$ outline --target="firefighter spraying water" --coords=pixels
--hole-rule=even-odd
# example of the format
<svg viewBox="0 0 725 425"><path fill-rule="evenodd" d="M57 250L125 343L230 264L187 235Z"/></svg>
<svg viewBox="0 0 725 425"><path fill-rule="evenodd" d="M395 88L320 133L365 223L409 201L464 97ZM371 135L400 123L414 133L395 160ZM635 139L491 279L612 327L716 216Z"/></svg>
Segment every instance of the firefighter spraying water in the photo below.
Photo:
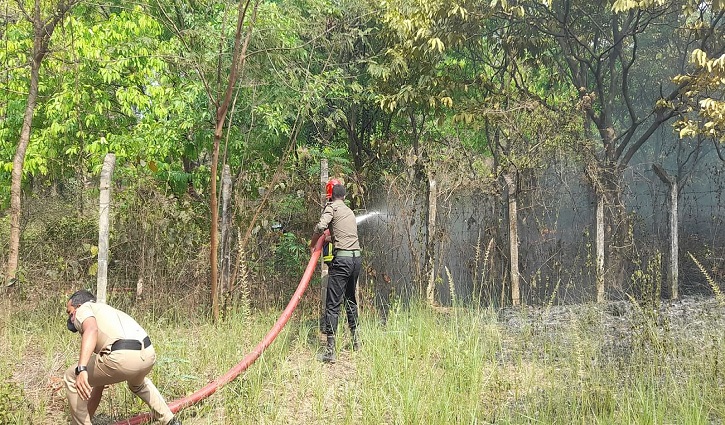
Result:
<svg viewBox="0 0 725 425"><path fill-rule="evenodd" d="M344 202L346 191L344 186L338 179L331 179L326 186L328 200L318 222L314 228L311 244L312 248L327 229L330 234L330 243L325 244L327 248L327 254L323 253L323 257L329 265L329 274L323 323L323 333L327 335L327 346L320 360L327 363L335 363L335 342L339 313L344 303L348 323L351 333L354 350L360 349L360 345L357 331L358 317L358 307L355 292L357 281L360 271L362 262L357 230L357 221L353 212Z"/></svg>

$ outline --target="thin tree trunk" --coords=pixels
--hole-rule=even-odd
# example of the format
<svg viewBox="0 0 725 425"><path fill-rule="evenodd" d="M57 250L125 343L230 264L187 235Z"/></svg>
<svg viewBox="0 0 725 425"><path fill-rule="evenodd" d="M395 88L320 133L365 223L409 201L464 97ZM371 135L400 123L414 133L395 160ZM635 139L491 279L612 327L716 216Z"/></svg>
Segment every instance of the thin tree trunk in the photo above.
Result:
<svg viewBox="0 0 725 425"><path fill-rule="evenodd" d="M111 189L111 183L116 159L114 153L109 153L105 156L100 178L99 217L98 261L96 297L99 303L106 303L107 285L108 252L109 250L109 224ZM139 295L137 287L137 296Z"/></svg>
<svg viewBox="0 0 725 425"><path fill-rule="evenodd" d="M517 200L517 183L516 176L511 173L505 173L504 178L507 186L508 202L509 240L511 291L512 306L519 306L521 301L520 294L519 248L518 237Z"/></svg>
<svg viewBox="0 0 725 425"><path fill-rule="evenodd" d="M230 169L229 165L224 165L222 175L222 197L221 240L221 256L222 260L221 271L221 283L220 287L221 293L225 295L229 293L230 289L231 250L230 245L231 212L229 206L232 189L232 182Z"/></svg>
<svg viewBox="0 0 725 425"><path fill-rule="evenodd" d="M435 279L436 275L435 264L435 242L436 226L437 204L437 183L435 178L430 178L429 183L428 210L428 216L426 246L425 250L426 256L427 286L426 293L428 304L432 306L435 305Z"/></svg>
<svg viewBox="0 0 725 425"><path fill-rule="evenodd" d="M252 34L251 25L242 45L243 25L248 7L252 0L240 0L238 4L238 12L231 68L224 94L221 100L217 103L216 120L214 135L214 143L211 166L210 187L210 208L211 212L210 245L210 278L212 309L212 314L215 322L219 320L218 260L218 216L217 181L220 143L223 133L224 125L232 98L233 91L237 81L239 72L245 62L247 48ZM257 0L251 21L253 23L256 17Z"/></svg>
<svg viewBox="0 0 725 425"><path fill-rule="evenodd" d="M211 224L210 233L210 277L212 309L212 314L215 322L219 320L218 287L218 207L216 181L218 163L219 141L220 139L215 132L214 141L214 147L212 163L211 167L210 196ZM218 129L223 126L223 120L222 123L218 123Z"/></svg>
<svg viewBox="0 0 725 425"><path fill-rule="evenodd" d="M13 165L11 176L10 233L10 238L9 255L7 265L6 276L9 283L16 278L19 260L19 245L21 229L21 195L23 167L25 156L29 142L33 117L38 95L39 73L40 61L33 59L31 67L31 78L27 104L25 110L19 142L13 160Z"/></svg>
<svg viewBox="0 0 725 425"><path fill-rule="evenodd" d="M41 15L41 0L35 0L32 15L23 10L25 16L32 16L33 36L33 46L30 57L30 81L27 100L21 131L13 161L11 176L10 234L9 253L6 272L7 282L11 283L16 279L19 261L19 251L21 227L21 193L24 161L30 138L34 113L38 98L40 71L41 64L48 51L48 44L56 26L69 10L76 4L76 0L71 0L66 2L60 1L52 9L54 14L44 21ZM18 1L18 6L22 8L22 3Z"/></svg>

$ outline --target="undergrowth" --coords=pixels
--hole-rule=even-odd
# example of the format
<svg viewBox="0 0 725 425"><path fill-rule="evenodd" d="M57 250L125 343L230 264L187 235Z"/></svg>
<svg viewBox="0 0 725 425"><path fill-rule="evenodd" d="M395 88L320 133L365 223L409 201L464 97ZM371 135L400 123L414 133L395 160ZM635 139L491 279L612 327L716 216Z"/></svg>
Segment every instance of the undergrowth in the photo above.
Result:
<svg viewBox="0 0 725 425"><path fill-rule="evenodd" d="M9 380L9 376L4 376L2 382L0 382L0 424L22 423L32 412L32 405L27 404L22 388L16 383Z"/></svg>

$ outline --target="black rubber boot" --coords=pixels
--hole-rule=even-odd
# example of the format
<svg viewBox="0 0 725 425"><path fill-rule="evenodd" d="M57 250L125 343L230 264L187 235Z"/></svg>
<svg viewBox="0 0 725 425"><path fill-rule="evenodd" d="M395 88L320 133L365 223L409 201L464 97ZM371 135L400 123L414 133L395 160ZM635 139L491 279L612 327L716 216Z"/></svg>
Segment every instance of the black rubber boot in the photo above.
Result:
<svg viewBox="0 0 725 425"><path fill-rule="evenodd" d="M351 331L352 339L352 345L353 351L359 351L361 348L359 336L359 334L357 330L353 330Z"/></svg>
<svg viewBox="0 0 725 425"><path fill-rule="evenodd" d="M335 363L336 359L335 358L335 335L327 335L327 343L324 354L323 353L322 360L325 363Z"/></svg>

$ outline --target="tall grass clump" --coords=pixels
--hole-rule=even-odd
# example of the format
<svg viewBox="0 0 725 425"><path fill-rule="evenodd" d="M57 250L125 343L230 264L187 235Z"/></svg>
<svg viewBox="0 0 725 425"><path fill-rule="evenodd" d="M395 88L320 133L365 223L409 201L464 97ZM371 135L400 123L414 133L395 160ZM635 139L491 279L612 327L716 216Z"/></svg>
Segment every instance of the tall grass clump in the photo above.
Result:
<svg viewBox="0 0 725 425"><path fill-rule="evenodd" d="M602 357L603 331L601 324L601 311L593 307L578 314L567 314L552 325L544 324L550 318L543 316L534 320L526 314L529 320L522 326L513 328L508 332L504 344L506 378L514 389L511 396L502 402L500 417L501 423L549 423L553 424L586 423L596 423L593 419L599 417L611 417L615 401L610 385L612 369Z"/></svg>
<svg viewBox="0 0 725 425"><path fill-rule="evenodd" d="M490 316L473 315L467 312L438 313L430 308L414 304L407 310L396 309L389 317L385 329L371 335L365 346L369 367L359 372L366 383L361 390L362 415L368 423L466 423L482 416L484 407L480 404L481 389L492 370L499 338Z"/></svg>
<svg viewBox="0 0 725 425"><path fill-rule="evenodd" d="M58 408L62 374L68 365L65 359L78 353L78 346L71 346L72 334L66 330L66 321L64 297L50 297L39 301L33 306L21 304L10 298L4 298L0 304L0 375L3 379L0 388L0 424L41 424L54 422L46 422L51 411Z"/></svg>
<svg viewBox="0 0 725 425"><path fill-rule="evenodd" d="M474 254L472 272L472 281L473 285L472 292L472 298L476 301L477 305L492 305L494 301L492 276L490 272L492 267L491 260L491 255L494 245L494 238L490 239L483 253L481 249L482 236L479 230L477 241L474 247ZM483 297L486 290L487 296Z"/></svg>
<svg viewBox="0 0 725 425"><path fill-rule="evenodd" d="M688 252L689 256L696 265L706 280L714 295L716 299L720 305L725 305L725 296L722 292L719 285L710 275L705 268L697 259L692 253Z"/></svg>

